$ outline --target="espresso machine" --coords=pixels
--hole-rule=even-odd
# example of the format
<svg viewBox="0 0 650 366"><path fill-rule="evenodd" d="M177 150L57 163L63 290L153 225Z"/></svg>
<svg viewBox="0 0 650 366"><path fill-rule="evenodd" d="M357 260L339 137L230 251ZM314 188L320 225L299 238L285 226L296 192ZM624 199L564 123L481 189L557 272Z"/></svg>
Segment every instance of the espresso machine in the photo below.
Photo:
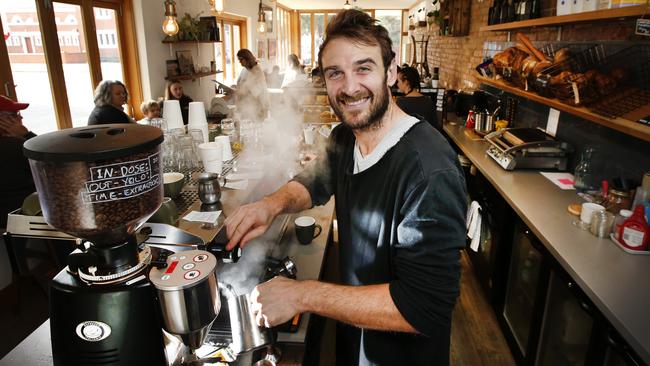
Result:
<svg viewBox="0 0 650 366"><path fill-rule="evenodd" d="M143 244L152 230L140 230L142 225L161 205L163 194L160 146L164 138L160 128L133 124L109 124L63 130L34 137L24 144L24 152L30 163L44 218L55 229L80 239L77 249L68 256L68 266L53 278L50 293L50 318L52 349L54 365L167 365L163 330L180 337L191 353L200 346L221 308L216 275L217 260L211 252L195 249L177 253Z"/></svg>

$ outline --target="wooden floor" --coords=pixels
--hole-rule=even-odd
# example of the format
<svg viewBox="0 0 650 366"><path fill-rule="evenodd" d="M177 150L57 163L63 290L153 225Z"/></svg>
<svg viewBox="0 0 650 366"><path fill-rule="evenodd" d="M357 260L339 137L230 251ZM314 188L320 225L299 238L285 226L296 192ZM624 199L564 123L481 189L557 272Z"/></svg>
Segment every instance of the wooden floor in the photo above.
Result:
<svg viewBox="0 0 650 366"><path fill-rule="evenodd" d="M452 326L450 366L514 366L515 362L499 326L494 312L488 302L472 268L471 263L466 253L461 251L461 293L456 305L453 315ZM320 358L318 366L332 366L336 365L334 353L335 343L335 322L327 319L320 344ZM338 278L333 268L337 268L337 246L333 245L327 254L324 276L325 281L337 282ZM300 364L292 360L282 360L281 366L295 366Z"/></svg>
<svg viewBox="0 0 650 366"><path fill-rule="evenodd" d="M497 322L494 312L487 301L480 285L477 280L466 252L462 252L461 265L462 263L461 293L459 297L453 314L451 344L451 366L514 366L515 362Z"/></svg>

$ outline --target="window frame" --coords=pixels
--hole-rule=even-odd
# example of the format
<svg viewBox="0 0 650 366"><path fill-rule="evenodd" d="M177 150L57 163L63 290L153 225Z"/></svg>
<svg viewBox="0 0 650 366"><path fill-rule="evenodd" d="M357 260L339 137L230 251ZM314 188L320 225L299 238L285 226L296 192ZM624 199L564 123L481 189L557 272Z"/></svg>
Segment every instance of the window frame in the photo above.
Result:
<svg viewBox="0 0 650 366"><path fill-rule="evenodd" d="M114 10L116 14L117 41L122 62L123 76L124 83L128 86L130 95L127 108L130 115L136 118L141 118L141 113L138 107L142 101L142 89L137 46L135 37L121 37L127 34L136 34L132 0L56 0L56 2L80 6L82 15L81 24L86 35L96 35L85 37L87 55L90 72L91 87L93 91L102 79L98 42L93 8L98 7ZM52 94L55 116L58 129L72 128L72 120L63 71L63 66L58 38L57 21L52 5L55 0L34 0L39 23L41 41L46 62L51 90L57 92ZM0 42L0 62L10 66L0 70L0 83L3 87L0 92L15 100L16 94L8 52L5 42ZM3 26L0 19L0 29L4 33Z"/></svg>
<svg viewBox="0 0 650 366"><path fill-rule="evenodd" d="M235 81L237 76L235 74L236 69L235 62L238 62L236 56L235 44L234 39L234 27L237 26L239 27L240 48L248 48L247 43L247 23L246 18L228 13L224 13L220 14L216 14L217 24L220 30L220 36L221 42L215 43L215 48L219 47L221 51L221 62L222 68L227 68L225 47L226 43L224 39L225 35L224 28L226 24L230 25L230 43L232 47L231 58L231 65L230 65L233 78ZM214 53L216 58L216 48Z"/></svg>
<svg viewBox="0 0 650 366"><path fill-rule="evenodd" d="M314 67L317 61L317 50L315 50L315 44L314 31L315 29L314 14L320 14L324 15L324 23L325 29L327 29L329 18L329 14L337 13L342 9L306 9L304 10L298 10L296 20L297 23L295 28L297 31L297 45L295 52L301 61L303 59L302 55L301 40L302 42L301 31L301 20L300 16L303 14L310 14L311 24L310 34L311 36L311 58L312 62L311 65L304 65ZM391 8L389 9L378 8L376 9L363 9L363 11L369 13L370 16L374 18L376 10L391 10L404 12L404 9ZM402 50L402 37L400 37L399 49ZM404 24L401 23L403 29ZM403 23L403 16L401 22Z"/></svg>

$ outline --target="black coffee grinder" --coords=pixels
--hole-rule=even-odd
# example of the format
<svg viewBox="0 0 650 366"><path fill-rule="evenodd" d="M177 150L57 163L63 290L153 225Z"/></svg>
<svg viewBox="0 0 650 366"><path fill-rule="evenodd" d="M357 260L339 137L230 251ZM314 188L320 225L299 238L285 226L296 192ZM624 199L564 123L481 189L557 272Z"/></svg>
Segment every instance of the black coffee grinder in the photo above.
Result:
<svg viewBox="0 0 650 366"><path fill-rule="evenodd" d="M135 232L161 205L163 194L160 147L164 137L160 128L131 124L113 124L63 130L35 137L24 143L24 151L29 160L46 222L56 229L85 240L84 245L69 255L69 265L53 279L50 294L50 320L54 365L166 365L160 309L156 301L155 291L148 278L152 260L151 250L145 246L139 248Z"/></svg>

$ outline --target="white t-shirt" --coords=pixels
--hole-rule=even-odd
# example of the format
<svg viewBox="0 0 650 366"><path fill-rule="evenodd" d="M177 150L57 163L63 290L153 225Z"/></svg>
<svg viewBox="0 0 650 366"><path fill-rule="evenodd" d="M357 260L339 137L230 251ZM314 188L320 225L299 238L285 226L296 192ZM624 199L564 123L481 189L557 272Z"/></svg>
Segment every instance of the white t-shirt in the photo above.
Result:
<svg viewBox="0 0 650 366"><path fill-rule="evenodd" d="M356 174L362 172L377 163L385 154L388 150L395 146L408 130L420 120L412 116L407 116L396 123L388 132L370 154L364 157L360 151L358 143L355 141L354 152L354 168L353 173Z"/></svg>

